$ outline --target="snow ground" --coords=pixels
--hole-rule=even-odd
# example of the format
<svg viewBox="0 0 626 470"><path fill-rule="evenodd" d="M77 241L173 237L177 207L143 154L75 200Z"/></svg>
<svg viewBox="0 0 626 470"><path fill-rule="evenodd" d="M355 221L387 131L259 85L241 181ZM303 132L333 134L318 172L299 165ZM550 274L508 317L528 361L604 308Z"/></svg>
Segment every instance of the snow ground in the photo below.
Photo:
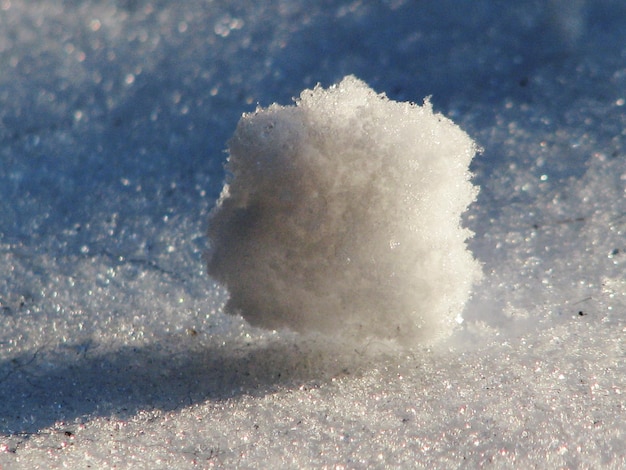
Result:
<svg viewBox="0 0 626 470"><path fill-rule="evenodd" d="M626 466L626 259L626 27L626 7L621 0L481 1L324 1L0 0L0 421L0 468L450 468L483 466L497 468L621 468ZM419 102L429 94L435 109L451 117L485 148L472 166L482 193L466 215L466 224L477 233L470 246L484 266L485 278L465 310L465 321L451 339L433 348L402 350L381 342L353 346L326 338L257 330L222 312L226 294L206 277L203 258L207 217L222 185L225 145L242 113L275 101L283 104L317 82L327 86L352 73L393 99Z"/></svg>

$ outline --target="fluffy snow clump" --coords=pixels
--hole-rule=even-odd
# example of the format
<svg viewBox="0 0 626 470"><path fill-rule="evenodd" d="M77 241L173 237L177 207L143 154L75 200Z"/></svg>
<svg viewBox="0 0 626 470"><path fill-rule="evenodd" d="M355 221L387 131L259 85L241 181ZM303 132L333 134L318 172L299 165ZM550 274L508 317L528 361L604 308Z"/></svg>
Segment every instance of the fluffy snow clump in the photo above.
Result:
<svg viewBox="0 0 626 470"><path fill-rule="evenodd" d="M461 227L460 217L475 197L478 189L471 184L468 166L477 149L470 137L446 117L434 113L427 99L422 106L391 101L351 75L333 87L304 90L294 106L273 105L243 116L229 145L228 180L211 216L209 234L211 242L207 272L226 286L230 294L227 311L240 314L252 324L270 329L287 328L301 332L315 331L359 338L370 337L394 339L406 344L430 341L450 332L481 272L465 243L471 232Z"/></svg>

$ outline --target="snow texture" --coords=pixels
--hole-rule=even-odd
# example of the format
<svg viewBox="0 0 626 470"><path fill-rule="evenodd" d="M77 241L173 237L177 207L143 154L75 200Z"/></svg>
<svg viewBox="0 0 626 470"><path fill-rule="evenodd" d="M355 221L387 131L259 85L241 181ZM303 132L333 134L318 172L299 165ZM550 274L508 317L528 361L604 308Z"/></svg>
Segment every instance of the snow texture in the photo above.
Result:
<svg viewBox="0 0 626 470"><path fill-rule="evenodd" d="M301 332L315 331L347 337L396 339L411 345L447 336L465 306L472 284L480 277L480 267L464 245L470 231L460 228L460 215L475 198L476 190L469 181L469 164L477 149L471 139L448 119L434 112L428 100L422 106L393 102L351 75L326 91L319 86L302 92L294 107L274 105L243 116L229 145L228 171L230 176L208 226L212 244L208 273L227 286L230 296L226 309L241 314L254 325L272 329L286 327Z"/></svg>
<svg viewBox="0 0 626 470"><path fill-rule="evenodd" d="M626 468L626 4L621 0L416 1L238 0L0 0L0 467L4 469L111 468ZM338 336L256 328L224 310L229 294L206 273L207 224L226 178L224 148L243 114L289 100L320 82L324 90L352 74L396 102L420 102L429 95L433 110L456 122L483 150L471 162L472 181L482 189L462 217L462 225L476 234L466 242L485 273L465 307L464 320L447 339L403 348L373 337L351 345Z"/></svg>

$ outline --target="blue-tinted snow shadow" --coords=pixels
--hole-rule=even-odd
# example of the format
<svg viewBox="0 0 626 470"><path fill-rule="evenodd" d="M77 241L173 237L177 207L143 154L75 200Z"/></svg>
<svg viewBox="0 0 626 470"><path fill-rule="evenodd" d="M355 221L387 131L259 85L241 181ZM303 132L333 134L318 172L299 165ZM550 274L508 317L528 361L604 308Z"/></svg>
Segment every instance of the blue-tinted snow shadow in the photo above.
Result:
<svg viewBox="0 0 626 470"><path fill-rule="evenodd" d="M538 70L550 66L556 77L560 73L571 76L574 72L570 58L576 63L582 56L593 54L601 46L606 57L620 58L623 31L617 18L624 18L626 10L620 2L609 0L601 2L568 2L557 0L551 2L523 1L513 4L505 1L483 1L463 3L453 0L438 2L400 1L393 5L371 2L354 9L345 1L307 16L307 21L293 32L283 48L268 51L265 60L271 64L272 72L256 86L254 93L264 107L274 101L286 104L305 87L314 86L318 81L327 86L338 81L346 74L355 74L379 91L396 100L421 102L425 96L432 95L435 107L447 113L461 104L460 114L471 112L473 105L499 104L506 100L523 103L543 104L545 98L537 89L543 85L533 82ZM559 109L560 94L551 94L551 106ZM493 125L493 116L478 116L488 125Z"/></svg>
<svg viewBox="0 0 626 470"><path fill-rule="evenodd" d="M111 416L122 419L130 417L142 410L173 410L208 401L219 401L243 395L260 396L282 388L296 388L304 386L317 386L335 377L361 373L363 364L362 353L347 354L326 344L312 345L286 341L279 341L263 345L244 343L240 347L203 345L195 335L183 335L169 340L190 343L171 349L161 343L143 347L124 347L116 351L103 354L92 353L88 343L69 348L76 353L59 355L59 350L69 350L66 346L48 350L34 351L0 362L0 435L31 434L63 421L66 425L96 417Z"/></svg>

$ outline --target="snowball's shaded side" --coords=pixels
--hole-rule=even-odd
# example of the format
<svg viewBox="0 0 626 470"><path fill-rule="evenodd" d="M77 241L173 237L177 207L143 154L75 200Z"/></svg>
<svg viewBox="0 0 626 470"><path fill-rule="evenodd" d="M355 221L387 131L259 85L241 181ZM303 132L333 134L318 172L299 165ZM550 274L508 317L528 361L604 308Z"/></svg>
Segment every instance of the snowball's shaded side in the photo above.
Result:
<svg viewBox="0 0 626 470"><path fill-rule="evenodd" d="M346 335L394 338L407 343L431 340L449 331L455 318L461 314L473 283L480 277L480 268L464 244L471 233L460 226L460 216L478 193L469 180L468 166L477 149L471 139L451 121L433 111L427 100L423 106L390 101L351 75L334 88L305 90L293 106L271 106L243 116L229 145L228 168L231 176L213 213L209 231L212 245L208 273L227 286L230 293L228 311L240 313L252 324L272 329L286 327L302 332L312 330Z"/></svg>

